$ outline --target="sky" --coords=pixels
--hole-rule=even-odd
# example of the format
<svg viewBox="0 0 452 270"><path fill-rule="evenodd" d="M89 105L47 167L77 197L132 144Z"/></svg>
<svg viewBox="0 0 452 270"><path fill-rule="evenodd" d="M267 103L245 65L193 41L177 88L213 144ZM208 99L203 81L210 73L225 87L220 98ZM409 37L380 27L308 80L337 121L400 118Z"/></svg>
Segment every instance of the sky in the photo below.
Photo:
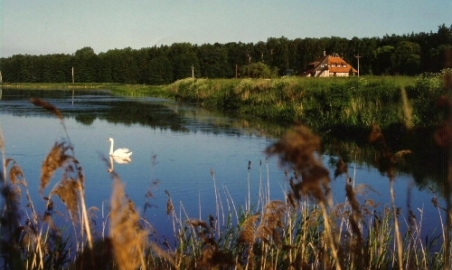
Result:
<svg viewBox="0 0 452 270"><path fill-rule="evenodd" d="M442 23L449 27L452 23L452 0L316 0L183 0L7 0L0 0L0 57L7 57L17 54L28 54L35 55L60 53L71 54L84 47L92 47L96 54L113 49L122 49L128 47L137 49L183 42L201 45L206 43L251 42L267 41L270 37L285 37L289 39L330 37L334 36L348 38L381 37L394 34L399 35L424 32L436 32Z"/></svg>

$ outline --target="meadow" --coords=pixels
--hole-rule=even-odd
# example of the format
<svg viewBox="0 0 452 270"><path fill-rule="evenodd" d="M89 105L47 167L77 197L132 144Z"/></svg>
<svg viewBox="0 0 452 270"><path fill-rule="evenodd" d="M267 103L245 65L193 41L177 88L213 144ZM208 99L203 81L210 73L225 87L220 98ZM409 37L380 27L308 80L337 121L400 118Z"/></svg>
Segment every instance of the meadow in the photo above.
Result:
<svg viewBox="0 0 452 270"><path fill-rule="evenodd" d="M447 204L441 206L436 198L431 199L438 212L440 232L423 239L421 235L423 228L422 211L411 209L406 217L394 203L395 196L393 188L396 164L410 153L410 149L394 150L386 139L389 126L398 125L409 131L419 127L438 126L433 135L435 143L449 152L452 133L450 128L452 103L450 97L452 73L446 71L441 74L431 74L414 78L375 78L371 77L327 80L308 80L288 77L274 80L225 80L187 79L162 87L134 86L133 95L154 93L186 102L195 102L207 108L235 112L248 116L289 123L300 122L265 151L271 156L277 156L288 168L287 177L290 184L285 201L273 201L264 187L257 190L260 199L245 206L234 205L220 222L222 203L216 199L217 211L207 220L191 219L178 212L168 191L167 213L170 218L177 241L176 246L152 238L152 226L136 210L132 200L127 197L119 176L114 170L110 172L113 183L110 208L103 223L107 233L100 238L93 238L91 210L85 206L83 164L78 163L68 132L65 140L55 143L44 161L41 169L40 188L45 188L56 171L63 171L63 177L51 191L46 210L40 213L34 208L20 164L6 156L3 139L0 135L0 149L2 153L2 238L0 266L4 269L389 269L449 269L452 254L450 249L451 215L451 176L446 176L442 192ZM344 159L340 158L336 164L335 177L344 177L347 201L334 205L329 187L329 173L319 156L322 141L315 131L337 126L349 128L359 127L368 129L367 140L374 147L379 168L384 172L390 184L391 203L381 211L377 207L380 202L369 200L358 200L358 196L366 187L356 185ZM75 229L69 232L53 223L54 214L53 203L57 198L66 205L68 218ZM56 107L40 99L32 99L33 104L51 112L65 129L64 117ZM25 208L19 204L22 195L29 201ZM127 91L128 87L119 85L113 91ZM452 170L451 162L447 154L447 172Z"/></svg>

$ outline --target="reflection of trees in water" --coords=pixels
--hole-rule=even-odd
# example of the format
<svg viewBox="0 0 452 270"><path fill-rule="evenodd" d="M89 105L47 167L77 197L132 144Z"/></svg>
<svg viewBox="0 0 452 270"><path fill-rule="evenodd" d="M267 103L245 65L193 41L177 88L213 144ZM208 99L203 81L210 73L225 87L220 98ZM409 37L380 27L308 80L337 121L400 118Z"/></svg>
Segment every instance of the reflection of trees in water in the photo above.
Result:
<svg viewBox="0 0 452 270"><path fill-rule="evenodd" d="M418 189L423 190L431 187L435 190L442 192L443 188L442 184L445 180L447 176L447 152L435 144L433 138L434 128L422 128L416 129L410 132L406 132L401 128L394 128L390 130L383 131L388 145L391 151L395 154L405 150L410 150L410 154L406 152L402 155L396 155L394 166L398 172L408 174L412 176ZM384 168L380 167L378 163L378 151L366 140L369 133L369 129L362 129L361 131L357 130L353 132L341 132L344 134L338 135L334 132L322 135L322 148L325 154L335 157L340 157L347 163L353 163L375 167L383 174L385 173ZM334 163L337 159L333 159L330 163Z"/></svg>
<svg viewBox="0 0 452 270"><path fill-rule="evenodd" d="M94 114L88 113L84 114L79 114L75 115L75 120L78 122L88 126L92 124L97 117Z"/></svg>
<svg viewBox="0 0 452 270"><path fill-rule="evenodd" d="M183 117L171 110L165 105L153 103L134 101L113 101L109 103L109 108L103 111L99 111L97 114L97 118L104 119L111 123L128 125L137 124L153 127L154 128L169 129L176 132L187 132L188 130L186 126L187 124Z"/></svg>

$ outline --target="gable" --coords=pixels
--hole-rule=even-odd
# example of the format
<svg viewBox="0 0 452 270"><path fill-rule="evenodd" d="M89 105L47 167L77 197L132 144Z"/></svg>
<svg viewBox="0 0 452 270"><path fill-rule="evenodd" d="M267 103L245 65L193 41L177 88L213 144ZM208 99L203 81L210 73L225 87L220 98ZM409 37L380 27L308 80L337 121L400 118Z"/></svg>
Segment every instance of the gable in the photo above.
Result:
<svg viewBox="0 0 452 270"><path fill-rule="evenodd" d="M353 68L350 64L337 55L329 55L309 64L309 69L302 74L309 74L318 73L316 74L325 73L326 70L331 74L347 74L351 72L356 74L357 70Z"/></svg>
<svg viewBox="0 0 452 270"><path fill-rule="evenodd" d="M341 57L337 56L329 56L327 60L328 60L328 69L330 72L337 73L346 73L350 72L350 69L352 69L352 72L357 73L357 71L350 65L344 60Z"/></svg>

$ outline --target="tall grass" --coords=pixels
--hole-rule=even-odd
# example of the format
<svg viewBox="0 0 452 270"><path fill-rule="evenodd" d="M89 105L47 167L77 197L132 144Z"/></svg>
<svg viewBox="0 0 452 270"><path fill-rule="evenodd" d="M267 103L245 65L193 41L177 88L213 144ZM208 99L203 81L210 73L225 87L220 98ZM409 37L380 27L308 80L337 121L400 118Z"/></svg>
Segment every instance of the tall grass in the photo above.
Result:
<svg viewBox="0 0 452 270"><path fill-rule="evenodd" d="M299 124L266 150L268 154L278 156L287 169L287 176L290 188L286 192L286 201L272 200L269 185L265 181L265 172L260 175L257 204L247 199L242 204L233 201L226 187L221 190L212 171L213 191L215 195L216 210L205 220L188 216L182 204L174 205L168 190L167 212L176 240L175 246L152 238L152 226L136 210L132 199L128 197L119 177L113 168L109 170L113 185L109 211L103 226L108 226L108 236L94 236L91 213L97 209L86 206L84 199L84 178L82 166L77 160L69 136L52 147L43 163L40 180L40 194L47 202L45 209L35 209L21 168L14 160L6 157L4 137L0 136L0 148L3 157L2 175L1 250L0 267L4 269L448 269L451 257L450 238L452 209L450 199L450 175L445 182L446 205L441 207L436 199L432 200L438 211L442 234L438 236L433 235L427 240L420 238L423 227L422 210L409 209L407 217L400 212L396 204L392 184L395 180L395 165L401 156L408 154L409 150L394 153L379 126L373 125L368 140L375 148L379 169L385 173L390 184L391 203L383 208L378 203L360 196L368 187L357 185L353 175L348 172L348 166L344 159L339 159L334 175L344 181L346 200L341 203L333 203L330 173L321 161L320 137L305 126ZM64 203L73 225L72 231L64 231L54 221L56 197ZM434 136L438 144L450 149L451 130L448 125L442 125ZM60 120L64 129L64 118L55 106L35 98L32 103L47 110ZM46 196L43 189L51 184L57 171L61 171L61 178ZM443 96L441 103L448 111L452 111L450 96ZM409 93L402 111L410 113ZM25 209L21 204L21 197L25 190L27 204ZM244 94L250 86L242 82L240 94ZM450 89L451 76L445 75L446 88ZM260 164L260 170L268 170L267 165ZM404 115L409 128L410 115ZM268 87L264 81L259 87ZM446 222L442 219L446 212ZM447 124L451 118L445 118Z"/></svg>
<svg viewBox="0 0 452 270"><path fill-rule="evenodd" d="M415 126L427 126L436 125L439 120L437 115L431 109L442 92L441 81L441 74L426 74L416 77L378 77L372 76L348 78L311 78L285 77L277 79L256 79L222 80L196 79L190 78L178 81L165 87L168 95L182 101L195 102L207 108L238 113L243 116L254 117L289 124L301 122L316 130L329 129L336 127L347 128L364 128L375 122L379 124L383 129L402 122L403 115L400 89L404 88L408 97L412 103L412 121Z"/></svg>

